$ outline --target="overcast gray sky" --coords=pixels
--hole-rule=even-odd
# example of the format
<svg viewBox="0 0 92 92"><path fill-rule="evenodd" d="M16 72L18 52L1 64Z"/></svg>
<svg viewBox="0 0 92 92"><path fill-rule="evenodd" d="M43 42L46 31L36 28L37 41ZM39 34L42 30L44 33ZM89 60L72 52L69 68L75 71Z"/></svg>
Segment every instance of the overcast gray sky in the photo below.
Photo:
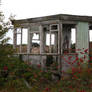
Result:
<svg viewBox="0 0 92 92"><path fill-rule="evenodd" d="M16 17L14 18L19 19L30 18L35 17L44 16L56 14L68 14L81 15L85 15L92 16L92 0L1 0L1 4L2 4L0 8L0 10L2 10L3 11L6 18L8 18L12 13L12 15L16 15ZM11 38L12 37L12 33L11 32L8 34ZM92 32L91 33L92 35Z"/></svg>
<svg viewBox="0 0 92 92"><path fill-rule="evenodd" d="M9 16L11 13L16 15L17 20L18 19L23 18L42 16L57 14L61 13L72 14L83 15L87 15L92 16L92 0L2 0L2 9L5 14L5 15L9 17Z"/></svg>

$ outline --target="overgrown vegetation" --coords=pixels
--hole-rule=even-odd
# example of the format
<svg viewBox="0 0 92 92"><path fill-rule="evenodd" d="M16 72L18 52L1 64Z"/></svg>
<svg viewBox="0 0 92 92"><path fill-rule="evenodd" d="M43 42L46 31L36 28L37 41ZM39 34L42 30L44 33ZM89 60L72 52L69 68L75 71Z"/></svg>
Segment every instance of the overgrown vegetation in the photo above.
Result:
<svg viewBox="0 0 92 92"><path fill-rule="evenodd" d="M52 79L52 72L48 70L49 71L42 71L41 69L41 65L37 65L37 67L35 68L31 66L28 65L28 63L23 62L18 59L18 57L13 55L13 48L12 46L7 44L7 40L8 42L9 38L4 38L6 33L8 32L8 29L9 25L3 21L4 17L1 12L0 14L0 92L91 92L92 88L92 68L83 68L80 63L83 63L83 60L76 59L76 62L79 62L78 63L78 67L72 67L72 69L68 72L70 72L70 76L68 77L61 77L61 79L56 81ZM57 70L58 67L56 65L58 64L52 64L51 66L56 69L53 70ZM49 60L53 58L49 57L48 56ZM80 62L77 61L82 61ZM48 63L47 65L49 66ZM51 65L51 62L50 63Z"/></svg>
<svg viewBox="0 0 92 92"><path fill-rule="evenodd" d="M52 73L48 72L45 72L45 73L42 71L41 70L40 65L36 66L40 68L38 69L31 67L27 64L18 59L19 58L15 55L14 57L14 53L13 55L14 51L12 45L8 45L7 42L9 39L10 38L5 38L6 33L8 32L9 25L8 21L6 24L4 21L4 16L0 11L0 90L12 90L12 92L15 88L15 91L20 91L18 92L26 90L30 88L36 84L36 86L38 82L41 83L41 82L45 83L46 82L48 83L49 80L51 80L50 74Z"/></svg>

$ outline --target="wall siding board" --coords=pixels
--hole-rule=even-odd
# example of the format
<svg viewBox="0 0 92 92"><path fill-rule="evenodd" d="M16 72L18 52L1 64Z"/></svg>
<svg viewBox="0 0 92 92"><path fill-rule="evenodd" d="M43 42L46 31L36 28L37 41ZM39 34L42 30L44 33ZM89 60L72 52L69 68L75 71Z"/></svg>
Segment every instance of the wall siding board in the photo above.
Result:
<svg viewBox="0 0 92 92"><path fill-rule="evenodd" d="M79 57L83 57L83 55L79 52L84 52L85 49L89 49L89 45L88 32L89 29L88 22L79 22L76 27L77 27L77 38L76 49L82 49L80 51L76 51L79 53Z"/></svg>

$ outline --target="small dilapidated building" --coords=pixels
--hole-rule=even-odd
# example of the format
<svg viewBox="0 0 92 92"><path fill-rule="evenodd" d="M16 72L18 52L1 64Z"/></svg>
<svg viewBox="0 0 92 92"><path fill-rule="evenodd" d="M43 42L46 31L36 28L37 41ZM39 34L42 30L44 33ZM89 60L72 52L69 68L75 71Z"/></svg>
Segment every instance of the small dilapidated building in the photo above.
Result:
<svg viewBox="0 0 92 92"><path fill-rule="evenodd" d="M92 28L92 17L88 16L66 15L68 14L58 14L60 15L56 15L41 17L33 18L17 20L13 20L12 23L14 26L14 34L13 39L14 37L13 45L15 50L17 47L17 35L20 34L21 36L21 44L19 45L20 49L17 53L18 54L22 55L22 59L25 61L28 61L32 63L33 64L41 64L42 68L45 68L47 62L52 62L50 61L51 59L54 62L58 62L59 67L58 68L60 72L61 70L61 69L66 71L67 70L69 69L70 65L75 65L76 63L76 59L86 56L84 57L88 58L89 54L89 30L91 30ZM27 51L26 49L24 53L23 50L24 48L22 44L23 35L22 31L25 27L27 29L28 37L28 42L26 47L25 45L25 49L27 46ZM70 34L74 31L75 31L75 36L76 37L72 37L74 34ZM75 39L75 43L72 43L72 39ZM48 61L48 57L50 59L49 61ZM87 60L84 61L87 62Z"/></svg>

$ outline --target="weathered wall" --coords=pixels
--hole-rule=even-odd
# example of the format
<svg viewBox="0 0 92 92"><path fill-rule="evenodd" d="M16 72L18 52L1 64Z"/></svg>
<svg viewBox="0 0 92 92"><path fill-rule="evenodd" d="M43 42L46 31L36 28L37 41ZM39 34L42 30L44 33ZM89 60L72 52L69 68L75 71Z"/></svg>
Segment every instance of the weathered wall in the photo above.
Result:
<svg viewBox="0 0 92 92"><path fill-rule="evenodd" d="M74 54L69 54L67 55L63 55L61 58L61 62L62 66L61 64L62 68L61 66L62 70L60 71L63 71L68 72L71 68L71 67L76 65L77 61L76 63L76 55ZM31 62L32 65L45 64L43 65L45 69L46 60L46 56L42 56L45 58L43 58L44 60L42 61L45 61L41 63L41 56L39 55L32 55L26 56L28 55L23 55L23 57L22 57L24 61L27 61L28 60L30 64ZM55 58L53 58L54 60L52 61L55 61ZM29 60L27 59L29 58Z"/></svg>
<svg viewBox="0 0 92 92"><path fill-rule="evenodd" d="M76 51L79 53L79 57L84 56L79 52L84 52L84 50L89 48L89 45L88 32L89 27L87 22L79 22L76 27L77 28L77 32L76 39L77 37L76 42L76 49L81 49L81 51ZM74 64L73 62L75 61L76 57L77 56L73 54L69 54L67 55L63 55L63 58L61 58L62 70L63 71L67 72L71 67L72 64L72 66L76 65L76 61ZM46 56L36 55L32 55L26 56L28 55L23 55L23 59L24 61L28 61L32 63L34 65L41 64L43 67L46 62ZM40 38L42 43L39 44L41 44L40 48L41 46L41 51L39 52L43 53L44 51L43 46L44 48L44 42L43 37L44 39L44 32L42 37L41 35ZM34 25L33 28L31 26L31 31L37 31L38 28L37 26L37 29L34 29ZM71 34L69 30L68 29L69 33L68 35L71 39ZM40 26L40 34L42 31L42 26ZM63 33L63 37L64 35L65 34L67 33ZM72 58L69 58L70 57ZM45 62L42 62L43 61Z"/></svg>
<svg viewBox="0 0 92 92"><path fill-rule="evenodd" d="M84 50L89 48L89 40L88 33L89 27L87 22L79 22L76 27L77 29L76 42L76 48L78 53L79 53L79 57L82 57L84 55L79 52L85 52L84 51ZM82 49L80 51L77 49Z"/></svg>
<svg viewBox="0 0 92 92"><path fill-rule="evenodd" d="M61 62L62 66L62 71L67 72L73 67L71 66L76 66L77 65L76 56L75 54L69 54L67 55L63 55L61 59L62 64Z"/></svg>
<svg viewBox="0 0 92 92"><path fill-rule="evenodd" d="M32 64L37 64L35 65L40 64L41 64L41 56L39 55L23 55L22 57L23 61L27 61L31 63Z"/></svg>

